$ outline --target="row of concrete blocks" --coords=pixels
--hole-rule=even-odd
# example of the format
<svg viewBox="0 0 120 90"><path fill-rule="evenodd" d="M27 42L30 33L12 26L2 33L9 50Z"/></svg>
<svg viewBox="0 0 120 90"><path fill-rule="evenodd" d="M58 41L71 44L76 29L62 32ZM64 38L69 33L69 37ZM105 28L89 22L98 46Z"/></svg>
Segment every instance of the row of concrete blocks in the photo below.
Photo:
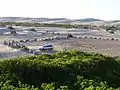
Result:
<svg viewBox="0 0 120 90"><path fill-rule="evenodd" d="M4 41L3 44L8 46L12 48L21 49L23 51L30 53L32 53L32 51L27 47L16 41L12 40L13 41Z"/></svg>
<svg viewBox="0 0 120 90"><path fill-rule="evenodd" d="M37 42L41 41L45 41L56 40L64 40L70 38L75 38L88 39L86 38L90 39L103 40L114 40L118 41L118 39L114 38L108 38L94 37L85 37L87 36L83 37L78 36L74 37L76 36L70 37L66 36L62 37L63 36L59 37L55 37L45 38L39 39L35 39L29 40L31 39L25 40L20 40L20 42L26 42L24 43L28 42L32 42L37 41Z"/></svg>
<svg viewBox="0 0 120 90"><path fill-rule="evenodd" d="M13 48L20 48L25 47L23 45L16 41L12 40L13 41L4 41L3 44Z"/></svg>
<svg viewBox="0 0 120 90"><path fill-rule="evenodd" d="M30 49L27 47L16 41L12 40L13 41L4 41L4 45L6 45L12 48L16 48L21 50L21 51L25 52L36 55L39 53L35 51Z"/></svg>
<svg viewBox="0 0 120 90"><path fill-rule="evenodd" d="M45 38L39 39L35 39L29 40L31 39L24 40L20 40L20 42L28 42L41 41L46 41L55 40L68 39L68 37L51 37L49 38Z"/></svg>
<svg viewBox="0 0 120 90"><path fill-rule="evenodd" d="M90 39L103 40L114 40L118 41L120 39L114 38L107 38L95 37L86 37L88 36L83 37L77 36L79 37L73 37L76 38L87 39L87 38Z"/></svg>

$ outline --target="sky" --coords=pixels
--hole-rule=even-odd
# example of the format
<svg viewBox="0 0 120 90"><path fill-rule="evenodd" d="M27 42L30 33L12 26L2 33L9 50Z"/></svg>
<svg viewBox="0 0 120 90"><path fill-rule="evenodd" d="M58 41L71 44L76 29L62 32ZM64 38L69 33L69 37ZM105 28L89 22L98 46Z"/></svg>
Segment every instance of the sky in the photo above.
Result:
<svg viewBox="0 0 120 90"><path fill-rule="evenodd" d="M0 0L0 17L28 17L51 18L63 18L74 19L91 18L95 18L105 20L120 20L120 0Z"/></svg>

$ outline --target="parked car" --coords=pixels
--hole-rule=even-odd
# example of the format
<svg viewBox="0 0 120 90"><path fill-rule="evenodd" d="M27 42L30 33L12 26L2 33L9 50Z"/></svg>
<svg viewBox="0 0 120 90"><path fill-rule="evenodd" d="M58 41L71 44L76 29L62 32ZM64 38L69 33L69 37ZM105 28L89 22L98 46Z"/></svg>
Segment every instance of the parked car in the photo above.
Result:
<svg viewBox="0 0 120 90"><path fill-rule="evenodd" d="M49 50L53 49L53 45L49 44L45 44L45 45L39 47L39 50Z"/></svg>

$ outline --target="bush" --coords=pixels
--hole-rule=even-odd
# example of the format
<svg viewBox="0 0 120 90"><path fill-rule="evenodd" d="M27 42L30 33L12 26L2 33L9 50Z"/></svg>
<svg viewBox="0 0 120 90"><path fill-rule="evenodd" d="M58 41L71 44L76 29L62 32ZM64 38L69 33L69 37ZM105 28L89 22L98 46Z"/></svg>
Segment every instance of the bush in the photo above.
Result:
<svg viewBox="0 0 120 90"><path fill-rule="evenodd" d="M114 34L114 31L110 31L109 33Z"/></svg>
<svg viewBox="0 0 120 90"><path fill-rule="evenodd" d="M73 37L73 35L72 34L68 34L67 37Z"/></svg>
<svg viewBox="0 0 120 90"><path fill-rule="evenodd" d="M31 30L30 28L30 31L37 32L33 27Z"/></svg>
<svg viewBox="0 0 120 90"><path fill-rule="evenodd" d="M12 30L15 29L11 26L9 26L8 29Z"/></svg>

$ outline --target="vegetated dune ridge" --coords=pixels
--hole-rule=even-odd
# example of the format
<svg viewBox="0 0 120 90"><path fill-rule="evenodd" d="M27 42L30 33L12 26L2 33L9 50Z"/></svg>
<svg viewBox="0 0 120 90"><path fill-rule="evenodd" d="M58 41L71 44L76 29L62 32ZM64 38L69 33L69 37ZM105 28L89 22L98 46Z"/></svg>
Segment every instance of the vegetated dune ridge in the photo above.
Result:
<svg viewBox="0 0 120 90"><path fill-rule="evenodd" d="M116 20L106 21L98 19L92 18L77 19L73 19L61 18L37 18L23 17L0 17L0 22L16 22L20 23L18 22L31 23L40 23L55 24L69 24L73 25L77 24L80 25L78 24L87 25L85 24L89 25L102 26L114 26L112 25L119 27L120 29L120 20Z"/></svg>

